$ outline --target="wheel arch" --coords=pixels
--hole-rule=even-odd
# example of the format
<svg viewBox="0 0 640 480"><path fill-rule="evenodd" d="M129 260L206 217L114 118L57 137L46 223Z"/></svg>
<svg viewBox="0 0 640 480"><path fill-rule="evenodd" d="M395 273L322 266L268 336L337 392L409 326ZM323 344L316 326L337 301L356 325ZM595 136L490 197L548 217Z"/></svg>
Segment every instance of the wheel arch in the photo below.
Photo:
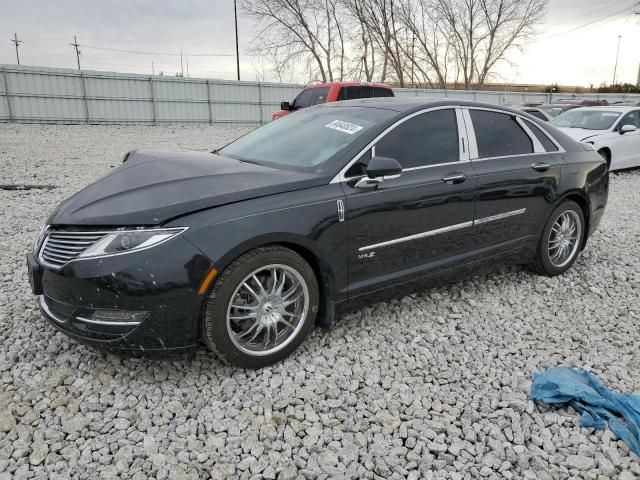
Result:
<svg viewBox="0 0 640 480"><path fill-rule="evenodd" d="M555 202L553 209L565 201L569 200L575 202L581 208L585 222L583 236L580 249L581 251L585 248L589 233L591 218L591 210L590 203L586 194L578 189L572 190L566 193Z"/></svg>
<svg viewBox="0 0 640 480"><path fill-rule="evenodd" d="M607 163L607 168L610 169L612 160L612 153L611 148L607 146L604 146L598 149L598 153L603 152L607 153L607 157L605 157L605 159Z"/></svg>
<svg viewBox="0 0 640 480"><path fill-rule="evenodd" d="M227 268L235 259L248 252L257 248L272 246L280 246L290 249L302 257L311 266L317 279L319 290L319 303L318 322L322 325L330 325L333 320L337 292L333 267L322 250L313 242L304 236L288 233L277 233L258 236L238 245L216 262L216 266L220 272ZM215 280L210 287L215 286Z"/></svg>

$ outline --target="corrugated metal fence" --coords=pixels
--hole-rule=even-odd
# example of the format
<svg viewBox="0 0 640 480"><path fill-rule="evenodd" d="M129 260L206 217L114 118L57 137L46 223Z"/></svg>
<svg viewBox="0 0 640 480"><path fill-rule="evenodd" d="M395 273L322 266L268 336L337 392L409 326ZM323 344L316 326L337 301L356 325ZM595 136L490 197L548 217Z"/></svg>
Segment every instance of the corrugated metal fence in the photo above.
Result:
<svg viewBox="0 0 640 480"><path fill-rule="evenodd" d="M10 65L0 65L0 122L66 123L263 123L270 120L272 112L279 109L280 101L293 99L303 86L297 85L256 82L244 82L131 74ZM394 89L397 96L465 99L495 104L512 103L526 101L550 101L551 95L542 93L412 89ZM610 101L640 99L640 95L627 95L583 94L578 98L605 98ZM555 98L567 98L567 94L556 94Z"/></svg>

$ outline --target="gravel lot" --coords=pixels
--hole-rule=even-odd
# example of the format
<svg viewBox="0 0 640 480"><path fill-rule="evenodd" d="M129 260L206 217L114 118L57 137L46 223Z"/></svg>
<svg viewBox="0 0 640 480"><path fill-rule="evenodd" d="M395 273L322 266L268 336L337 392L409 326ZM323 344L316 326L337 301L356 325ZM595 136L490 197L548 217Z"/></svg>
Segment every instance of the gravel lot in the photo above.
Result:
<svg viewBox="0 0 640 480"><path fill-rule="evenodd" d="M46 216L56 203L108 170L130 149L152 146L209 150L247 130L234 127L0 125L0 184L54 184L55 190L0 191L2 231L0 250L0 478L285 478L408 478L412 479L523 478L531 479L610 478L631 479L640 474L640 459L610 433L579 428L575 411L543 408L526 400L533 372L555 366L580 366L594 371L606 384L618 391L640 391L640 300L640 171L612 175L609 206L601 227L572 270L560 278L539 278L520 268L502 269L450 286L371 306L340 319L329 333L317 329L297 353L280 364L256 372L223 366L203 348L192 362L125 359L76 344L44 323L29 290L23 259Z"/></svg>

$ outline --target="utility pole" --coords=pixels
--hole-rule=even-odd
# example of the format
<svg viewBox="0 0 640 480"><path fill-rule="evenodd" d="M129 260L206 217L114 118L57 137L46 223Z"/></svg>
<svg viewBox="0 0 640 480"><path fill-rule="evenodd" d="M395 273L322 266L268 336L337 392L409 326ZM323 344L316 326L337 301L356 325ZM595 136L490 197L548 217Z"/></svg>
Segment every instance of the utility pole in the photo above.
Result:
<svg viewBox="0 0 640 480"><path fill-rule="evenodd" d="M80 45L81 44L78 44L76 36L74 34L74 42L75 43L69 44L75 48L75 49L77 60L77 64L78 70L81 70L79 57L81 53L79 49Z"/></svg>
<svg viewBox="0 0 640 480"><path fill-rule="evenodd" d="M180 53L180 59L181 73L181 77L184 77L183 60L183 53L181 48Z"/></svg>
<svg viewBox="0 0 640 480"><path fill-rule="evenodd" d="M17 33L14 33L14 39L10 40L15 44L16 56L17 64L20 65L19 52L19 45L24 42L23 41L19 41L17 35Z"/></svg>
<svg viewBox="0 0 640 480"><path fill-rule="evenodd" d="M240 81L240 70L239 53L238 32L238 28L237 5L237 0L234 0L234 7L235 29L236 51L237 74L237 80Z"/></svg>
<svg viewBox="0 0 640 480"><path fill-rule="evenodd" d="M154 62L152 62L152 76L155 76Z"/></svg>
<svg viewBox="0 0 640 480"><path fill-rule="evenodd" d="M615 86L616 82L617 69L619 54L620 44L622 36L620 34L618 37L618 42L614 70L612 86Z"/></svg>
<svg viewBox="0 0 640 480"><path fill-rule="evenodd" d="M187 73L187 77L189 77L189 68L188 55L185 55L186 69Z"/></svg>

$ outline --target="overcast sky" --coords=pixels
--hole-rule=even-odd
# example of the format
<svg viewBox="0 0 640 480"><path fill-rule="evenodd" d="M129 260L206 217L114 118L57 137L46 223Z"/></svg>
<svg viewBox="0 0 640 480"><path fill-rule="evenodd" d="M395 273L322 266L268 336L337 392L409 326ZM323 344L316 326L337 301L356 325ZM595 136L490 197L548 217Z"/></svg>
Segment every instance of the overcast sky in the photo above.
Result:
<svg viewBox="0 0 640 480"><path fill-rule="evenodd" d="M83 69L144 73L151 73L153 61L156 73L173 75L180 70L180 49L187 55L190 76L235 79L235 44L233 22L233 0L182 0L178 2L163 2L148 0L110 0L106 1L70 0L22 0L18 2L3 2L0 17L0 63L15 63L15 49L10 41L15 31L24 42L20 47L21 64L76 68L74 49L68 45L76 34L82 47L81 64ZM551 83L588 85L612 82L618 35L622 35L618 72L619 81L635 83L640 59L640 15L630 15L637 0L550 0L548 11L537 40L520 53L514 52L511 56L512 65L502 65L498 71L504 81L511 83ZM253 37L253 23L240 17L240 55L242 80L256 80L255 62L246 53ZM187 74L186 60L182 66ZM227 55L214 57L209 54Z"/></svg>

